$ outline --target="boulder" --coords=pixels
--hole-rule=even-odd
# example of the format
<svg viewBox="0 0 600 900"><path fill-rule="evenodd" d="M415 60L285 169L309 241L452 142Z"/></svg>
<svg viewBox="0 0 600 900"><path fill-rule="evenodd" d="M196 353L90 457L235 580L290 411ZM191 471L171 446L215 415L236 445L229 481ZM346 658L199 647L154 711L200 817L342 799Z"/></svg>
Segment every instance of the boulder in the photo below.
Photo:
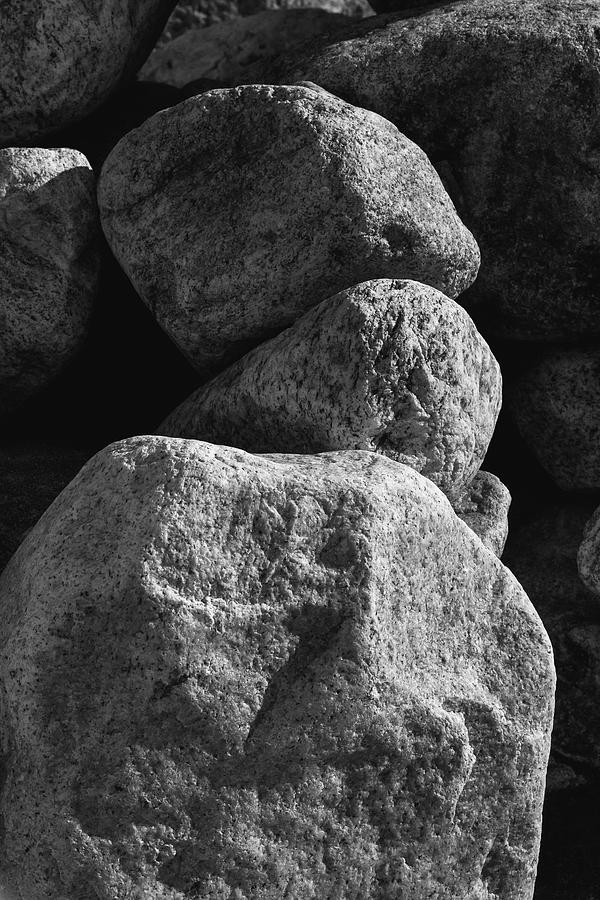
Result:
<svg viewBox="0 0 600 900"><path fill-rule="evenodd" d="M480 259L477 244L461 222L438 177L423 153L383 118L345 103L324 91L304 86L250 85L204 93L156 115L118 142L101 171L98 192L103 228L113 252L163 328L202 375L211 374L280 331L321 300L356 283L379 277L415 278L454 297L474 280Z"/></svg>
<svg viewBox="0 0 600 900"><path fill-rule="evenodd" d="M95 180L88 161L81 153L71 149L9 148L0 151L0 233L2 240L0 265L0 416L10 412L55 376L80 348L87 332L98 285L99 263L99 228L95 192Z"/></svg>
<svg viewBox="0 0 600 900"><path fill-rule="evenodd" d="M264 343L196 391L173 412L158 429L161 434L235 446L254 452L316 453L329 450L359 449L375 451L411 466L435 482L449 496L458 497L475 476L485 456L501 404L501 376L497 361L463 309L434 289L412 281L377 280L359 284L323 301L276 337Z"/></svg>
<svg viewBox="0 0 600 900"><path fill-rule="evenodd" d="M368 0L238 0L239 11L243 16L247 16L265 10L312 8L318 8L330 13L342 15L360 19L374 15L374 9Z"/></svg>
<svg viewBox="0 0 600 900"><path fill-rule="evenodd" d="M143 436L113 445L93 458L53 504L11 560L0 581L0 727L4 782L0 810L0 881L12 881L28 900L97 896L109 898L288 898L327 897L532 900L554 689L552 651L538 617L517 581L456 516L438 488L413 470L369 452L263 457L195 441Z"/></svg>
<svg viewBox="0 0 600 900"><path fill-rule="evenodd" d="M584 585L594 594L600 595L600 550L599 546L600 528L600 508L598 508L590 518L585 527L582 540L577 553L577 562L579 575Z"/></svg>
<svg viewBox="0 0 600 900"><path fill-rule="evenodd" d="M502 555L508 534L508 514L511 502L510 492L497 476L489 472L479 471L460 497L452 503L455 512L478 536L484 545L499 557Z"/></svg>
<svg viewBox="0 0 600 900"><path fill-rule="evenodd" d="M557 350L542 355L519 377L509 392L510 408L522 436L558 486L566 491L598 491L600 485L600 351L571 348Z"/></svg>
<svg viewBox="0 0 600 900"><path fill-rule="evenodd" d="M597 170L597 135L600 125L600 8L595 0L469 0L368 19L333 37L328 45L282 57L280 66L271 67L258 80L292 82L309 79L356 105L374 110L394 122L409 138L421 146L435 164L464 221L477 237L484 261L477 282L464 299L483 332L517 339L552 340L600 333L600 283L597 263L600 253L599 182Z"/></svg>
<svg viewBox="0 0 600 900"><path fill-rule="evenodd" d="M304 42L322 37L349 23L350 18L311 8L270 10L222 22L209 27L190 30L154 51L140 71L137 77L146 81L164 83L180 88L199 79L211 79L227 86L244 83L258 61L270 59Z"/></svg>
<svg viewBox="0 0 600 900"><path fill-rule="evenodd" d="M0 58L0 83L2 87L2 103L0 107L0 146L31 140L82 119L96 108L128 77L132 76L144 61L159 35L173 6L175 0L105 0L101 3L70 0L55 0L51 3L41 3L37 0L5 0L0 9L0 32L2 36L2 54Z"/></svg>

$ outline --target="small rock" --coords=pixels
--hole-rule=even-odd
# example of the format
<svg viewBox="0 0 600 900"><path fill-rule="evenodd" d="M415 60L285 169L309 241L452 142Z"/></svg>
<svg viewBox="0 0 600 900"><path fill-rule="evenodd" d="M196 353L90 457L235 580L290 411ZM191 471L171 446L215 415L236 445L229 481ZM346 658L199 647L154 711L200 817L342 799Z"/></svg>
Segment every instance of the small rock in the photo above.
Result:
<svg viewBox="0 0 600 900"><path fill-rule="evenodd" d="M462 308L432 288L412 281L379 280L362 283L320 303L273 340L266 342L191 395L158 428L161 434L231 445L255 452L289 452L316 453L329 450L354 449L377 451L422 472L450 496L459 496L477 473L489 444L501 404L501 373L493 355ZM490 483L476 501L492 516L490 505L503 503L499 488Z"/></svg>
<svg viewBox="0 0 600 900"><path fill-rule="evenodd" d="M227 90L214 90L156 115L121 140L103 165L98 192L103 227L111 248L138 292L183 353L203 375L211 374L278 332L323 299L354 284L377 277L415 278L453 297L475 279L480 255L473 237L462 224L433 167L421 151L381 117L304 86L247 85Z"/></svg>
<svg viewBox="0 0 600 900"><path fill-rule="evenodd" d="M335 15L318 8L271 10L222 22L206 28L197 28L186 32L153 52L137 76L144 81L165 83L179 88L200 79L211 79L227 86L246 82L247 75L259 61L271 58L309 40L317 38L334 31L350 21L348 17Z"/></svg>
<svg viewBox="0 0 600 900"><path fill-rule="evenodd" d="M99 264L99 229L94 177L87 159L77 151L69 149L9 148L0 151L0 232L2 243L0 268L0 416L10 412L52 379L79 350L86 335L98 286Z"/></svg>
<svg viewBox="0 0 600 900"><path fill-rule="evenodd" d="M579 547L577 558L578 569L581 580L590 591L596 595L600 594L600 549L599 545L600 531L600 508L598 508L586 524L583 534L583 539Z"/></svg>
<svg viewBox="0 0 600 900"><path fill-rule="evenodd" d="M0 4L0 33L2 37L2 53L0 57L0 83L2 87L2 103L0 107L0 146L24 142L77 122L93 111L128 77L135 73L150 52L174 5L174 0L105 0L101 3L70 0L54 0L50 3L41 3L37 0L9 0Z"/></svg>
<svg viewBox="0 0 600 900"><path fill-rule="evenodd" d="M484 545L499 557L502 556L508 533L508 513L511 501L510 492L495 474L480 470L461 496L452 504L455 512L478 536Z"/></svg>
<svg viewBox="0 0 600 900"><path fill-rule="evenodd" d="M92 459L41 519L0 578L0 722L3 786L0 804L0 881L13 879L27 900L58 900L67 897L219 898L237 895L261 900L347 897L530 900L533 893L554 691L552 651L538 617L517 581L456 516L438 488L412 470L370 452L260 457L195 441L142 437L112 445Z"/></svg>
<svg viewBox="0 0 600 900"><path fill-rule="evenodd" d="M594 491L600 489L600 350L567 349L554 351L540 357L516 382L509 394L510 408L521 434L542 465L561 489L569 491Z"/></svg>

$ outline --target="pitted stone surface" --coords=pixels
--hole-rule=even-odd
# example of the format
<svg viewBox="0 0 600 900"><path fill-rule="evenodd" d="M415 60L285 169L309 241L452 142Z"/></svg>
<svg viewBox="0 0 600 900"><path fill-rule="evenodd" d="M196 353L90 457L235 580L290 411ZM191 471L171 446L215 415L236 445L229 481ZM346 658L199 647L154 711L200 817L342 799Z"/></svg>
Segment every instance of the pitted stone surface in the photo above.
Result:
<svg viewBox="0 0 600 900"><path fill-rule="evenodd" d="M432 6L365 20L332 39L328 47L302 49L256 79L289 83L312 80L352 103L369 108L391 120L426 152L439 170L462 218L477 237L484 261L477 281L464 300L483 330L511 338L555 340L600 333L600 294L598 272L600 236L597 135L600 125L600 7L597 0L474 0Z"/></svg>
<svg viewBox="0 0 600 900"><path fill-rule="evenodd" d="M117 258L158 321L200 373L213 373L285 327L325 298L356 283L379 277L415 278L454 296L474 280L480 259L476 242L461 222L428 158L391 124L375 114L347 104L324 91L302 86L251 85L205 93L156 115L121 140L105 162L99 182L99 202L104 231Z"/></svg>
<svg viewBox="0 0 600 900"><path fill-rule="evenodd" d="M257 452L291 452L314 453L330 450L357 449L376 451L408 465L430 478L449 496L459 496L477 473L489 445L501 404L501 377L498 363L464 310L435 289L410 281L375 280L360 284L324 301L275 338L263 344L192 394L159 427L160 434L211 441Z"/></svg>
<svg viewBox="0 0 600 900"><path fill-rule="evenodd" d="M3 773L0 881L13 880L27 900L98 896L105 900L245 897L260 900L336 897L531 900L534 882L554 683L551 648L540 622L518 582L456 516L439 489L414 471L370 452L260 457L195 441L145 437L114 444L91 460L30 533L0 579L0 728Z"/></svg>
<svg viewBox="0 0 600 900"><path fill-rule="evenodd" d="M80 348L87 333L98 283L100 233L95 195L95 180L88 160L79 152L69 149L8 148L0 152L0 414L5 414L19 405L56 375Z"/></svg>
<svg viewBox="0 0 600 900"><path fill-rule="evenodd" d="M4 0L0 6L0 33L2 37L2 53L0 57L0 83L2 87L2 102L0 106L0 146L16 143L55 131L83 118L101 104L126 76L132 75L146 58L175 4L174 0L104 0L98 3L87 0L53 0L49 4L36 0Z"/></svg>
<svg viewBox="0 0 600 900"><path fill-rule="evenodd" d="M583 534L582 540L577 553L577 564L580 577L584 585L594 594L600 595L600 509L597 509L586 524Z"/></svg>
<svg viewBox="0 0 600 900"><path fill-rule="evenodd" d="M510 492L497 476L489 472L479 471L460 497L452 503L456 513L478 536L486 547L501 558L508 534L508 516L511 500Z"/></svg>

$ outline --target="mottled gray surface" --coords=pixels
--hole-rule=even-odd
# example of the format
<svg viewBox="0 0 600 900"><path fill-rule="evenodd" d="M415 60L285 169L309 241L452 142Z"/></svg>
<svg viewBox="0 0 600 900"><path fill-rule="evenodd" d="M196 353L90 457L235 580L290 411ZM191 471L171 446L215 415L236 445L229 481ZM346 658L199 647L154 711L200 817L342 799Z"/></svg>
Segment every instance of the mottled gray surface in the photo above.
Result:
<svg viewBox="0 0 600 900"><path fill-rule="evenodd" d="M576 491L597 491L600 487L600 350L561 349L546 353L535 361L527 371L520 376L508 394L511 411L522 435L541 463L561 489Z"/></svg>
<svg viewBox="0 0 600 900"><path fill-rule="evenodd" d="M460 497L452 503L456 513L478 536L486 547L501 558L508 534L508 514L511 502L510 492L497 476L489 472L479 471Z"/></svg>
<svg viewBox="0 0 600 900"><path fill-rule="evenodd" d="M314 453L329 450L359 449L376 451L409 465L435 482L447 495L458 496L478 471L492 436L501 402L501 377L499 367L490 350L463 309L433 288L411 281L376 280L357 285L320 303L277 337L260 346L191 395L159 427L160 434L205 440L258 452Z"/></svg>
<svg viewBox="0 0 600 900"><path fill-rule="evenodd" d="M351 20L346 16L335 15L320 9L305 8L272 10L264 11L251 16L241 17L207 27L189 30L154 51L138 74L138 79L166 83L179 88L202 77L231 85L243 83L258 61L274 57L302 43L334 32Z"/></svg>
<svg viewBox="0 0 600 900"><path fill-rule="evenodd" d="M429 155L439 169L465 223L472 229L481 247L483 264L478 280L465 300L489 330L507 337L560 340L566 335L600 334L600 234L597 132L600 127L600 7L597 0L471 0L415 10L413 17L398 13L366 20L339 37L328 48L289 59L257 79L290 83L308 78L351 102L374 110L392 120Z"/></svg>
<svg viewBox="0 0 600 900"><path fill-rule="evenodd" d="M577 555L577 560L579 575L585 586L596 595L600 595L600 507L594 513L586 524Z"/></svg>
<svg viewBox="0 0 600 900"><path fill-rule="evenodd" d="M4 783L0 855L3 874L15 879L27 900L99 897L105 900L216 900L224 897L269 900L341 897L470 900L531 900L555 685L551 649L540 621L517 581L468 529L435 486L409 468L368 452L261 457L198 442L144 436L110 446L94 458L55 502L21 547L0 579L0 713Z"/></svg>
<svg viewBox="0 0 600 900"><path fill-rule="evenodd" d="M104 231L117 258L160 324L203 375L217 370L292 323L309 308L338 291L374 277L405 277L423 281L454 296L474 280L480 259L476 242L460 221L440 181L424 154L380 116L354 107L322 91L303 86L252 86L210 91L156 115L121 140L106 161L101 174L98 194Z"/></svg>
<svg viewBox="0 0 600 900"><path fill-rule="evenodd" d="M82 119L100 105L117 86L123 77L134 73L148 55L174 5L174 0L104 0L98 3L87 0L4 0L0 5L0 33L2 37L2 52L0 56L0 83L2 87L2 102L0 106L0 147L49 133Z"/></svg>
<svg viewBox="0 0 600 900"><path fill-rule="evenodd" d="M100 230L95 195L95 181L89 162L82 154L70 149L9 148L0 152L0 414L11 411L55 376L79 349L86 335L98 284Z"/></svg>

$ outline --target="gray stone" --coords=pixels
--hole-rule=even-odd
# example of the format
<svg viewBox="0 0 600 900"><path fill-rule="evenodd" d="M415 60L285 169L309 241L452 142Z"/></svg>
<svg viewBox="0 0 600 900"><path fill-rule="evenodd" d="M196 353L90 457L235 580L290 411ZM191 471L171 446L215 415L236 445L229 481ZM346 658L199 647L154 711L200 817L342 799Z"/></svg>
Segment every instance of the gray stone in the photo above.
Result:
<svg viewBox="0 0 600 900"><path fill-rule="evenodd" d="M2 53L0 57L0 83L2 87L2 102L0 106L0 146L16 143L55 131L81 119L98 107L118 86L122 79L135 73L150 51L174 5L174 0L104 0L100 2L61 0L44 3L39 0L5 0L0 5L0 33L2 37Z"/></svg>
<svg viewBox="0 0 600 900"><path fill-rule="evenodd" d="M265 900L345 897L467 900L530 900L533 892L554 687L552 651L538 617L517 581L456 516L438 488L411 469L369 452L260 457L195 441L145 437L117 443L98 454L54 503L17 552L0 580L0 722L4 779L1 806L0 882L12 879L28 900L99 896L116 900L251 898Z"/></svg>
<svg viewBox="0 0 600 900"><path fill-rule="evenodd" d="M600 549L599 545L600 533L600 508L598 508L586 524L583 534L583 538L578 551L577 560L579 575L584 585L594 594L600 595Z"/></svg>
<svg viewBox="0 0 600 900"><path fill-rule="evenodd" d="M213 373L285 327L325 298L356 283L379 277L415 278L454 296L474 280L480 259L477 244L461 222L438 177L424 154L380 116L351 106L321 90L300 86L251 85L205 93L156 115L120 141L106 160L100 177L98 194L104 231L116 257L162 327L202 374Z"/></svg>
<svg viewBox="0 0 600 900"><path fill-rule="evenodd" d="M597 491L600 487L600 350L567 349L554 351L541 356L517 380L509 393L510 408L521 434L540 462L561 489L573 491Z"/></svg>
<svg viewBox="0 0 600 900"><path fill-rule="evenodd" d="M350 21L348 17L332 14L320 9L306 8L263 11L251 16L236 18L207 27L190 30L154 51L138 74L140 80L165 83L181 88L190 82L205 78L229 85L245 83L247 73L252 72L258 61L269 59L302 43L333 32Z"/></svg>
<svg viewBox="0 0 600 900"><path fill-rule="evenodd" d="M597 134L600 128L600 8L597 0L472 0L425 8L366 20L332 39L329 46L283 57L280 65L265 72L258 80L290 82L310 79L352 103L375 111L396 123L407 136L421 146L439 170L459 212L480 243L483 263L478 280L465 299L481 328L509 338L562 340L564 336L600 335L600 232Z"/></svg>
<svg viewBox="0 0 600 900"><path fill-rule="evenodd" d="M158 429L162 435L199 439L258 452L316 453L329 450L358 449L376 451L411 466L435 482L448 496L459 496L477 473L488 447L501 404L501 377L498 363L463 309L434 289L412 281L379 280L362 283L323 301L275 338L263 344L195 392L176 409Z"/></svg>
<svg viewBox="0 0 600 900"><path fill-rule="evenodd" d="M502 555L508 534L508 514L511 502L510 492L497 476L485 471L479 471L460 497L453 504L454 511L479 537L484 545L499 557Z"/></svg>
<svg viewBox="0 0 600 900"><path fill-rule="evenodd" d="M11 411L53 378L79 350L86 335L98 286L100 232L95 197L95 180L88 160L79 152L69 149L8 148L0 151L0 345L0 415Z"/></svg>

